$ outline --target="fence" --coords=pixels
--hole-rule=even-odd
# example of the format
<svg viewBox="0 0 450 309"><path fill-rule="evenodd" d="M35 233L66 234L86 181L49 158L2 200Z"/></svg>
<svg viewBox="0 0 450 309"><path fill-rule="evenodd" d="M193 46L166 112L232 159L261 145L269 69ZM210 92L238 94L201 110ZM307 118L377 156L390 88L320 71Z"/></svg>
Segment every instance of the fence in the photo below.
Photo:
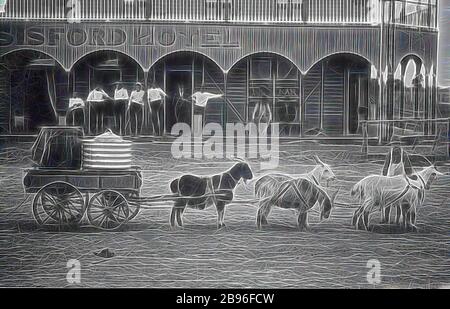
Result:
<svg viewBox="0 0 450 309"><path fill-rule="evenodd" d="M5 13L0 14L0 18L7 19L34 20L63 20L73 18L81 20L98 20L102 21L117 20L142 20L157 21L202 22L208 21L223 22L274 23L328 23L351 24L369 24L380 23L380 0L7 0Z"/></svg>
<svg viewBox="0 0 450 309"><path fill-rule="evenodd" d="M91 20L142 20L146 18L145 12L146 1L141 0L137 1L121 0L7 0L4 14L0 14L1 17L7 19L34 20L66 20L70 19Z"/></svg>
<svg viewBox="0 0 450 309"><path fill-rule="evenodd" d="M388 120L381 120L361 121L361 126L363 134L363 139L362 152L366 154L370 154L370 140L377 139L381 142L380 136L382 131L387 132L388 138L387 144L399 144L409 148L414 152L420 152L419 149L435 156L445 157L446 159L450 159L449 137L450 131L450 118L443 118L441 119L428 119L430 120L418 119Z"/></svg>

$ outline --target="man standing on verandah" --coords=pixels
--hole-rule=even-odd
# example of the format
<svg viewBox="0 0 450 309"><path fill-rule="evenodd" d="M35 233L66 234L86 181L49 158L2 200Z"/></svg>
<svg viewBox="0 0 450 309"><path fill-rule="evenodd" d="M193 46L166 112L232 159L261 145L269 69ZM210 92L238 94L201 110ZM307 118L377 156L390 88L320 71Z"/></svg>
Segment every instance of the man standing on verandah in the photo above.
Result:
<svg viewBox="0 0 450 309"><path fill-rule="evenodd" d="M130 123L131 135L138 136L141 132L143 120L143 115L144 101L145 91L143 90L143 86L139 81L135 86L135 90L131 94L129 99L128 110L130 119Z"/></svg>
<svg viewBox="0 0 450 309"><path fill-rule="evenodd" d="M90 124L90 130L92 130L92 126L93 124L95 134L103 133L104 129L104 117L107 100L112 100L112 99L98 84L89 94L87 99L90 118L91 119L93 115L93 121L91 120L89 126Z"/></svg>
<svg viewBox="0 0 450 309"><path fill-rule="evenodd" d="M116 87L114 95L114 110L113 108L114 114L116 131L121 135L125 135L125 127L127 104L129 99L129 95L127 89L122 85L124 84L120 81L116 83Z"/></svg>
<svg viewBox="0 0 450 309"><path fill-rule="evenodd" d="M207 92L198 91L193 94L192 98L194 102L194 116L193 131L196 136L202 136L203 127L206 123L206 114L205 114L208 102L213 99L215 99L223 97L223 94L215 94Z"/></svg>

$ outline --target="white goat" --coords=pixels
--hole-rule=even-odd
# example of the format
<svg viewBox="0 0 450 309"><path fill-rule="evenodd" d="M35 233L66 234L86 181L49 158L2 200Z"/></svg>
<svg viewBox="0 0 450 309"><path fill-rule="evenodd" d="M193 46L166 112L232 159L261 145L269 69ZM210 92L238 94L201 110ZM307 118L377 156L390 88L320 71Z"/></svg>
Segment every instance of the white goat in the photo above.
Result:
<svg viewBox="0 0 450 309"><path fill-rule="evenodd" d="M417 179L413 180L403 175L392 177L374 175L366 177L354 186L351 193L353 197L358 197L362 203L361 207L354 213L352 224L358 228L361 222L364 229L368 230L370 222L369 221L370 214L375 211L379 210L383 213L388 207L397 206L397 213L401 212L403 219L403 225L405 229L409 229L416 230L416 215L417 207L422 205L424 201L425 190L429 190L436 177L444 174L437 171L435 167L431 166L416 174Z"/></svg>

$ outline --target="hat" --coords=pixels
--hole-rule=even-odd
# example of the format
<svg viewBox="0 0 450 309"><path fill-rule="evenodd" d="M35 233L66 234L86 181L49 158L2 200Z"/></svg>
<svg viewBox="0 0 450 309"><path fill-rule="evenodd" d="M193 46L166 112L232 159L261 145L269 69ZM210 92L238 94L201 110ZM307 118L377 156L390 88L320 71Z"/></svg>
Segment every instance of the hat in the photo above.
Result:
<svg viewBox="0 0 450 309"><path fill-rule="evenodd" d="M134 85L138 86L143 87L143 84L139 82L135 82L137 83Z"/></svg>

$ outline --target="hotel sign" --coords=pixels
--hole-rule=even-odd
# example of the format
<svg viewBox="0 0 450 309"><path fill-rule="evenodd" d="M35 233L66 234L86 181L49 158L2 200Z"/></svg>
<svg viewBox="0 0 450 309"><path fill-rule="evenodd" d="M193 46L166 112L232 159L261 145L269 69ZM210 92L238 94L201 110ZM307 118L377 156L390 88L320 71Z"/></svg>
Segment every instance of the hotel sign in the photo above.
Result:
<svg viewBox="0 0 450 309"><path fill-rule="evenodd" d="M367 27L363 29L347 27L302 27L280 26L207 24L183 23L153 23L89 22L77 23L55 22L0 22L0 56L17 50L30 49L42 52L58 61L64 69L69 71L79 60L91 53L102 50L108 50L120 52L134 59L145 70L149 70L158 61L168 54L181 51L191 51L200 53L211 59L224 71L228 71L237 63L249 55L256 53L273 53L284 56L295 64L302 73L306 72L318 61L329 55L341 52L352 52L362 56L374 63L380 59L379 51L367 42L380 42L380 30L375 27Z"/></svg>
<svg viewBox="0 0 450 309"><path fill-rule="evenodd" d="M240 44L229 28L221 27L195 28L189 27L184 29L168 26L138 25L131 27L128 25L121 27L120 25L108 26L96 26L91 24L87 27L71 26L65 25L60 26L50 25L46 25L20 26L12 28L10 32L4 31L0 31L0 47L16 46L17 47L26 46L35 47L44 46L48 47L65 45L69 47L119 47L124 45L132 46L169 48L176 45L179 48L239 48Z"/></svg>

